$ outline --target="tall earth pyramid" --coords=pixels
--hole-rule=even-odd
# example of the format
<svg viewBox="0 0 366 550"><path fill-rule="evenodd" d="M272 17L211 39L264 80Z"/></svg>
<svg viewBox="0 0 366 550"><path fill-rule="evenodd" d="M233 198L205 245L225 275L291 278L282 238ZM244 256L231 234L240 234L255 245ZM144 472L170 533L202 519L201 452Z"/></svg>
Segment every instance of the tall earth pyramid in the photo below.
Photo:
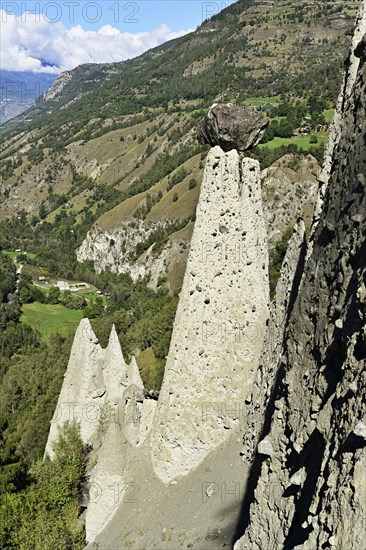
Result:
<svg viewBox="0 0 366 550"><path fill-rule="evenodd" d="M155 473L165 483L188 473L202 462L208 454L226 440L242 419L244 401L250 397L261 351L268 314L269 291L267 238L261 199L259 163L249 158L242 158L236 149L225 152L217 145L208 154L188 261L174 326L170 349L167 360L163 384L154 421L151 439L151 455Z"/></svg>

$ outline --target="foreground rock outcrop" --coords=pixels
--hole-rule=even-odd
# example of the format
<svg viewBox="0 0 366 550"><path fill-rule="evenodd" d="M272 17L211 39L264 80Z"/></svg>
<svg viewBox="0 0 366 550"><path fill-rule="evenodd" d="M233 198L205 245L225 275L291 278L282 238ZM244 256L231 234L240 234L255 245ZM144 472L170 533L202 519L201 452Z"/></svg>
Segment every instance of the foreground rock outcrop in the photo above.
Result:
<svg viewBox="0 0 366 550"><path fill-rule="evenodd" d="M243 523L244 535L235 546L235 550L250 549L285 548L309 549L322 548L356 549L363 548L366 534L366 407L366 150L365 146L366 124L366 49L364 38L356 45L357 71L349 71L345 84L347 95L340 104L336 120L340 133L333 151L322 211L316 223L311 252L305 266L300 290L287 323L287 333L279 360L278 375L266 413L264 427L256 461L253 467L253 489L247 493ZM356 36L363 38L366 31L366 7L364 2ZM262 454L263 440L271 445L272 453Z"/></svg>

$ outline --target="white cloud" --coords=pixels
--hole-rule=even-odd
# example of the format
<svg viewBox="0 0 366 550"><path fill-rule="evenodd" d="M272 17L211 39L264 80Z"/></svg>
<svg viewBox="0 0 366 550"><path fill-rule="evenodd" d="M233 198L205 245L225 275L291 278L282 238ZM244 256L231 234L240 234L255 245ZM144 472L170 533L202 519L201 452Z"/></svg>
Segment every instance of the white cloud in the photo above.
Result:
<svg viewBox="0 0 366 550"><path fill-rule="evenodd" d="M85 31L79 24L67 30L62 23L52 23L44 19L38 20L34 14L27 13L23 18L8 14L0 9L1 31L0 44L1 42L0 68L4 70L43 72L57 73L64 70L70 70L81 64L92 63L117 62L139 55L145 51L174 38L181 36L192 30L173 32L168 26L164 24L150 32L128 33L120 31L110 25L104 25L97 31Z"/></svg>

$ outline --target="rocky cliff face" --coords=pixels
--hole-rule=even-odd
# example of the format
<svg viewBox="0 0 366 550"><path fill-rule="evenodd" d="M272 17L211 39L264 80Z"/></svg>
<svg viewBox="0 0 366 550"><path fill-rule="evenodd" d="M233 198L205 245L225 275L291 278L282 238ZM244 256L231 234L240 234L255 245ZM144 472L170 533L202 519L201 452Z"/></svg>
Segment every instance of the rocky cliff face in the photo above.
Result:
<svg viewBox="0 0 366 550"><path fill-rule="evenodd" d="M88 233L77 253L78 261L93 260L97 272L108 269L116 273L129 273L134 280L150 275L150 284L153 288L157 288L160 278L167 278L169 289L174 292L181 287L189 249L190 238L192 234L192 224L188 224L184 230L174 233L159 253L155 253L153 244L142 254L136 257L136 247L141 243L147 240L152 233L160 228L169 227L169 222L165 221L146 224L141 220L123 224L114 230L104 231L98 228Z"/></svg>
<svg viewBox="0 0 366 550"><path fill-rule="evenodd" d="M72 79L72 72L70 71L64 71L64 72L60 74L53 84L51 86L48 91L44 94L43 98L46 100L54 99L56 96L60 95L62 91L65 87Z"/></svg>
<svg viewBox="0 0 366 550"><path fill-rule="evenodd" d="M340 133L332 152L332 161L328 168L328 182L322 210L313 235L312 249L305 266L301 288L289 317L276 380L266 412L262 437L253 471L253 491L248 490L246 504L251 503L249 514L241 527L247 529L234 549L293 548L363 548L366 531L366 412L365 408L366 354L365 310L366 294L366 206L365 202L366 178L365 122L366 118L365 11L366 7L364 2L357 32L352 70L348 70L344 88L348 92L340 102L336 122Z"/></svg>
<svg viewBox="0 0 366 550"><path fill-rule="evenodd" d="M131 222L127 222L114 229L106 230L96 227L89 232L77 252L78 261L92 260L97 271L108 269L115 273L129 272L134 280L141 276L151 275L150 283L155 289L160 277L167 277L169 289L173 291L180 289L183 281L188 255L193 223L189 224L184 231L174 233L158 255L153 250L153 245L136 259L136 246L148 238L158 227L166 227L170 224L167 220L155 223L135 220ZM310 155L299 159L294 155L286 155L261 172L261 187L263 211L266 225L269 248L273 248L286 230L293 227L298 217L303 217L307 227L310 227L318 192L318 178L320 167L315 158Z"/></svg>
<svg viewBox="0 0 366 550"><path fill-rule="evenodd" d="M334 118L332 123L322 170L319 177L319 191L317 203L315 209L315 218L313 228L315 230L317 220L321 212L327 186L334 161L334 156L338 148L342 133L342 127L345 122L343 115L346 110L351 99L360 64L360 59L355 53L356 48L361 41L364 35L366 26L366 13L363 5L359 11L353 36L350 51L345 64L345 72Z"/></svg>
<svg viewBox="0 0 366 550"><path fill-rule="evenodd" d="M164 223L151 224L147 228L142 220L130 223L123 224L117 230L103 231L97 228L88 234L82 245L77 252L78 261L93 260L95 266L98 272L102 271L109 268L115 273L124 272L130 273L134 279L146 275L149 266L142 263L137 263L132 260L137 244L147 239L153 231L160 227L165 227Z"/></svg>

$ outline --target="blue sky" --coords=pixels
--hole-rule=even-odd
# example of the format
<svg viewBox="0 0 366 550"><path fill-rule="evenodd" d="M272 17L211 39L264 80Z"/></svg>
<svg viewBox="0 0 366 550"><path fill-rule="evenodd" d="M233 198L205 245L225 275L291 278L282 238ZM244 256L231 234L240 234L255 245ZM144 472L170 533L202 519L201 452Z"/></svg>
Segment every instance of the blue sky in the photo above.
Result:
<svg viewBox="0 0 366 550"><path fill-rule="evenodd" d="M19 15L25 12L41 14L41 18L48 18L53 22L61 22L67 29L79 23L84 30L96 30L103 25L110 24L124 32L133 32L150 31L158 27L163 23L167 24L171 30L176 32L186 29L196 28L207 17L234 3L234 0L205 1L201 0L114 0L32 0L22 1L0 0L0 7L10 13Z"/></svg>
<svg viewBox="0 0 366 550"><path fill-rule="evenodd" d="M0 68L8 70L58 73L85 63L103 63L120 61L139 55L149 49L193 30L206 19L232 4L234 0L217 1L195 0L95 0L0 0L1 47Z"/></svg>

